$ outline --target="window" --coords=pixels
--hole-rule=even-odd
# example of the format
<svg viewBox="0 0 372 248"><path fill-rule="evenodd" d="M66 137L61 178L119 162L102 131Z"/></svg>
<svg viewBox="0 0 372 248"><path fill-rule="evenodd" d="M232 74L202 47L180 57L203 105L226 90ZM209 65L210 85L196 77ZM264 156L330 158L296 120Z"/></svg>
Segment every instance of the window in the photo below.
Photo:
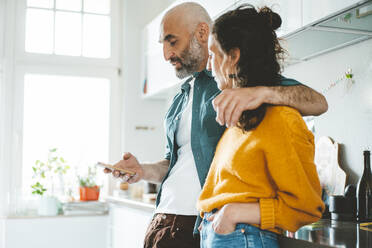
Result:
<svg viewBox="0 0 372 248"><path fill-rule="evenodd" d="M78 56L94 58L109 58L111 55L111 27L110 0L28 0L26 5L25 46L25 51L29 53L52 54L70 56Z"/></svg>
<svg viewBox="0 0 372 248"><path fill-rule="evenodd" d="M57 148L59 153L73 169L69 171L64 179L64 189L77 188L76 174L83 175L87 167L93 165L98 161L108 161L109 135L110 84L110 80L103 78L75 77L68 76L28 74L24 76L24 100L23 123L23 181L24 192L30 192L33 172L32 168L37 160L46 161L49 149Z"/></svg>
<svg viewBox="0 0 372 248"><path fill-rule="evenodd" d="M0 131L1 137L0 142L1 161L8 165L4 171L6 175L0 178L7 180L3 184L6 188L0 186L0 198L7 195L8 209L17 204L17 197L25 198L30 196L30 186L32 182L32 168L37 160L46 160L49 148L57 148L58 154L64 158L71 167L70 174L65 179L65 187L76 186L77 181L76 174L99 161L111 163L121 158L121 125L120 121L121 109L120 99L121 97L118 56L121 52L118 42L121 30L118 15L119 11L118 0L15 0L7 2L6 10L7 15L4 39L4 76L0 84ZM109 180L102 173L98 173L104 184L103 195L108 194Z"/></svg>

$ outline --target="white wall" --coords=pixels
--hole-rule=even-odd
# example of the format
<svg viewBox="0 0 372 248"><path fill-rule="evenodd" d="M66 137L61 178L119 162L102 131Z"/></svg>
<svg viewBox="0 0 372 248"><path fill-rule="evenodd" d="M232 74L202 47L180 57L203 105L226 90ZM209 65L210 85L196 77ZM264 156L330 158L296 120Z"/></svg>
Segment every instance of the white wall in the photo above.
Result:
<svg viewBox="0 0 372 248"><path fill-rule="evenodd" d="M143 81L142 71L144 43L142 36L145 25L147 24L169 5L173 1L165 0L150 1L142 0L123 0L123 46L122 65L123 107L123 114L122 119L123 127L122 142L123 152L128 151L135 155L141 161L157 161L164 158L165 136L163 126L163 119L166 109L166 102L162 100L143 100L141 96ZM136 130L136 126L143 126L153 128L155 130Z"/></svg>
<svg viewBox="0 0 372 248"><path fill-rule="evenodd" d="M315 119L316 138L323 136L329 136L337 142L342 144L340 151L340 158L342 167L350 177L348 182L352 183L356 183L363 171L363 161L362 150L368 147L372 149L372 39L317 57L308 61L293 65L287 68L284 72L285 76L292 77L320 91L326 88L330 84L343 76L349 67L353 70L355 83L348 92L345 88L345 82L342 82L325 93L329 106L329 112Z"/></svg>

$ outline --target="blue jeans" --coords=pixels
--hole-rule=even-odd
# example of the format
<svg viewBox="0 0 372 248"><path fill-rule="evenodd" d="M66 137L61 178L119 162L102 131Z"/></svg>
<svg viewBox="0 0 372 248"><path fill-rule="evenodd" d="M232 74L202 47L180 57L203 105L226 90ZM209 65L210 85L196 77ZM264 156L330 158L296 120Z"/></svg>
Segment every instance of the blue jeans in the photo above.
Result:
<svg viewBox="0 0 372 248"><path fill-rule="evenodd" d="M202 229L200 235L200 244L201 248L266 248L279 248L277 237L277 234L267 231L262 230L256 227L246 224L241 223L237 224L234 232L227 234L218 234L213 230L212 223L206 220L206 217L210 216L213 213L206 213L202 221Z"/></svg>

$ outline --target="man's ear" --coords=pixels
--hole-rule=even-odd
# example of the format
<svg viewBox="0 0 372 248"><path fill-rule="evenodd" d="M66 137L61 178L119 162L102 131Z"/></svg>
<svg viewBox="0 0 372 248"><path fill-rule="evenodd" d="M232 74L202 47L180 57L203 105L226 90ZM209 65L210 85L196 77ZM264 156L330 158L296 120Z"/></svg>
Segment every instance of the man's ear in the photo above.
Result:
<svg viewBox="0 0 372 248"><path fill-rule="evenodd" d="M204 43L208 43L209 33L209 26L205 23L199 23L197 29L196 36L199 41L199 42Z"/></svg>
<svg viewBox="0 0 372 248"><path fill-rule="evenodd" d="M238 48L232 48L229 52L229 56L231 61L231 65L235 67L238 63L240 59L240 49Z"/></svg>

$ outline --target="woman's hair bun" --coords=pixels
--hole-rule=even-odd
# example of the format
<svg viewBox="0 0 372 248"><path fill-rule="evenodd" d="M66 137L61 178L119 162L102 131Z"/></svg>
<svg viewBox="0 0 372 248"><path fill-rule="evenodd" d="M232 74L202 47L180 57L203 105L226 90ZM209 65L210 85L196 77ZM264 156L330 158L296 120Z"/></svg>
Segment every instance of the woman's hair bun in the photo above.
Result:
<svg viewBox="0 0 372 248"><path fill-rule="evenodd" d="M262 7L264 8L259 9L259 15L263 17L271 27L274 30L278 29L281 26L282 22L281 18L277 13L273 12L270 8L266 7Z"/></svg>

